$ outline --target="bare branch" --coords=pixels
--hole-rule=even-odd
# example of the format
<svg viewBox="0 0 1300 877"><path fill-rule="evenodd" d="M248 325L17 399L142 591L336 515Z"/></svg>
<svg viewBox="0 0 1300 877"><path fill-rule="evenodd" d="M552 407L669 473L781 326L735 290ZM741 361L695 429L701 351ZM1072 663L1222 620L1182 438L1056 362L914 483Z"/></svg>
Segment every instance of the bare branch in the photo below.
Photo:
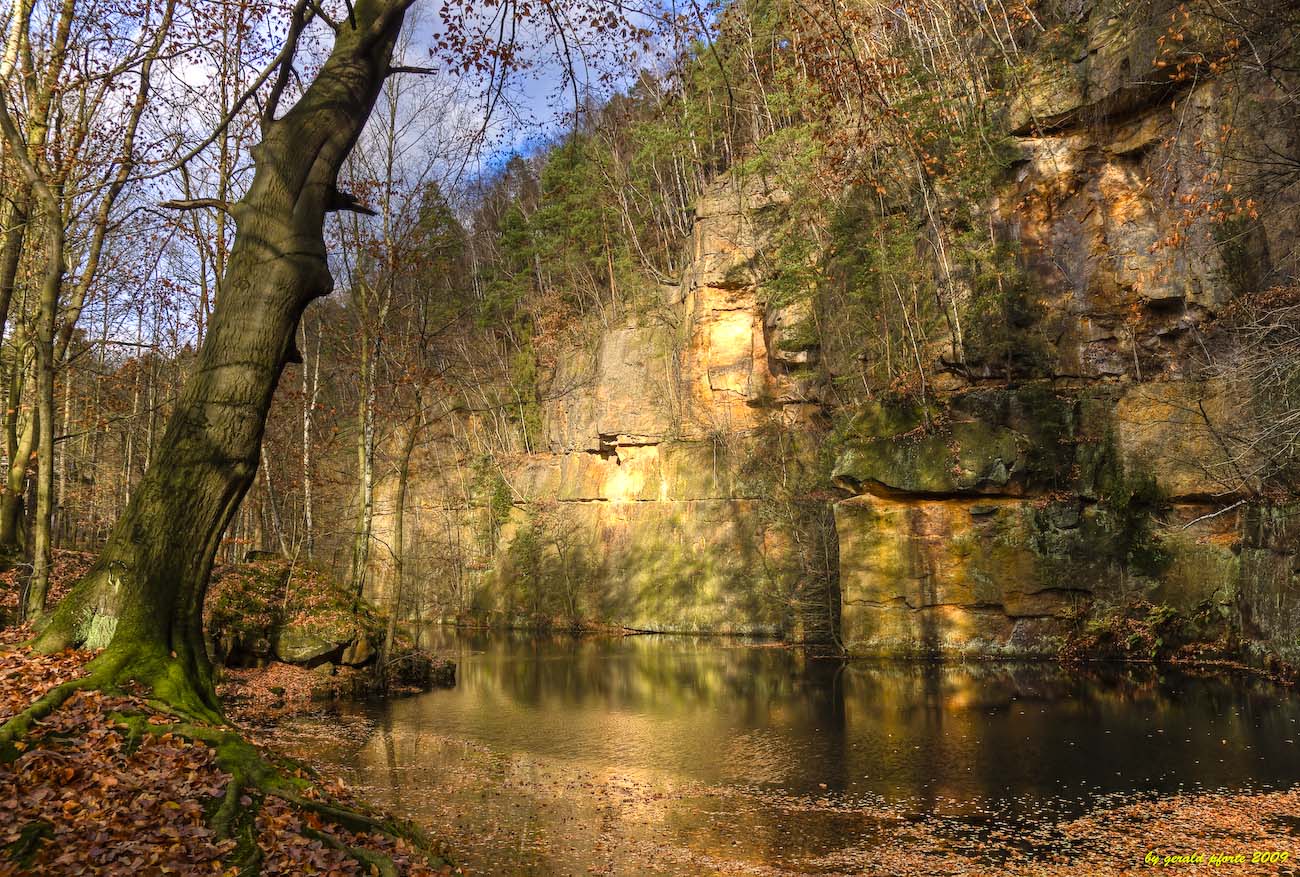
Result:
<svg viewBox="0 0 1300 877"><path fill-rule="evenodd" d="M325 22L328 27L336 33L339 32L340 24L326 15L316 0L308 0L308 4L310 8L318 18Z"/></svg>
<svg viewBox="0 0 1300 877"><path fill-rule="evenodd" d="M361 203L354 194L335 189L331 194L326 208L328 212L337 212L346 211L371 216L379 215L377 211Z"/></svg>
<svg viewBox="0 0 1300 877"><path fill-rule="evenodd" d="M278 72L261 115L261 128L264 135L275 118L276 110L293 74L293 65L297 47L302 34L313 15L311 0L297 0L291 16L290 27L285 39L285 49L282 53Z"/></svg>
<svg viewBox="0 0 1300 877"><path fill-rule="evenodd" d="M1181 526L1180 530L1186 530L1199 523L1218 517L1246 504L1247 499L1241 499L1224 508L1198 517Z"/></svg>
<svg viewBox="0 0 1300 877"><path fill-rule="evenodd" d="M226 201L214 198L198 198L196 199L175 199L161 202L159 206L168 209L184 211L213 208L233 216L233 205Z"/></svg>
<svg viewBox="0 0 1300 877"><path fill-rule="evenodd" d="M387 75L391 75L403 73L426 75L435 75L440 72L437 68L407 65L393 65L388 68Z"/></svg>

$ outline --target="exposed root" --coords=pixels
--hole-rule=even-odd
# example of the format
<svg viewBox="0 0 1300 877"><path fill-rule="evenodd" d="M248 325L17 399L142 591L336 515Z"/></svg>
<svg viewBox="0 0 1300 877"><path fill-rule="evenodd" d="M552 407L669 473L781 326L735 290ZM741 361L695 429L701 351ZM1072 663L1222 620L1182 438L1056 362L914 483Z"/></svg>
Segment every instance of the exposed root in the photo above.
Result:
<svg viewBox="0 0 1300 877"><path fill-rule="evenodd" d="M338 824L350 832L387 834L391 838L404 837L420 843L421 846L428 846L428 839L424 838L414 826L391 821L375 819L365 813L344 807L336 807L331 804L296 794L280 792L275 795L288 802Z"/></svg>
<svg viewBox="0 0 1300 877"><path fill-rule="evenodd" d="M308 836L312 837L331 847L347 854L361 864L364 870L370 872L373 866L382 877L398 877L398 872L395 864L390 857L360 848L349 846L331 835L311 829L305 829Z"/></svg>
<svg viewBox="0 0 1300 877"><path fill-rule="evenodd" d="M87 675L54 686L0 726L0 777L14 791L39 781L56 790L59 782L44 763L81 765L98 744L86 744L79 720L119 731L121 742L102 744L107 773L124 770L139 757L152 766L153 777L166 776L167 765L184 764L189 778L176 781L203 793L175 799L188 807L189 817L210 830L204 851L189 850L200 861L252 874L259 868L292 868L317 840L336 855L357 861L365 873L432 875L443 865L432 844L415 827L371 812L363 805L322 795L312 771L257 747L217 715L215 723L194 686L179 688L156 684L158 679L182 680L180 661L139 649L109 649L83 667ZM50 845L59 844L66 858L69 839L79 835L68 819L51 810L49 830L36 831L17 849L0 849L0 872L20 852L23 861L48 862ZM105 787L97 789L87 805L94 813L124 812L130 801ZM29 799L17 793L34 826L49 796ZM61 710L80 693L97 690L115 696L105 699L90 693L91 701ZM211 752L197 759L176 754L196 745ZM127 683L148 685L149 700ZM114 789L133 788L131 779L111 783ZM147 835L139 841L145 846L159 842Z"/></svg>
<svg viewBox="0 0 1300 877"><path fill-rule="evenodd" d="M0 726L0 760L12 760L13 744L28 734L34 725L64 704L79 691L111 687L113 678L121 667L121 662L115 657L102 656L88 663L86 676L63 683L49 690L24 710L14 715Z"/></svg>
<svg viewBox="0 0 1300 877"><path fill-rule="evenodd" d="M28 734L33 725L67 702L76 692L96 687L98 681L92 677L85 678L70 681L57 686L35 701L25 710L13 716L0 727L0 761L12 761L17 754L12 745Z"/></svg>
<svg viewBox="0 0 1300 877"><path fill-rule="evenodd" d="M210 826L216 833L218 838L225 839L232 836L236 817L239 813L240 807L239 802L249 781L246 775L239 773L234 773L231 778L226 788L220 804L209 821Z"/></svg>
<svg viewBox="0 0 1300 877"><path fill-rule="evenodd" d="M148 724L150 733L168 733L201 741L214 749L218 767L232 776L220 804L211 818L210 826L222 838L234 837L237 817L248 820L257 808L241 807L240 799L250 791L280 799L302 810L312 813L355 834L381 834L393 840L405 840L422 849L432 849L432 843L416 827L408 823L379 818L358 810L307 796L309 784L304 780L286 773L234 729L184 723L169 724ZM398 874L391 857L361 848L348 846L332 837L316 832L335 848L345 851L368 869L373 865L383 874Z"/></svg>

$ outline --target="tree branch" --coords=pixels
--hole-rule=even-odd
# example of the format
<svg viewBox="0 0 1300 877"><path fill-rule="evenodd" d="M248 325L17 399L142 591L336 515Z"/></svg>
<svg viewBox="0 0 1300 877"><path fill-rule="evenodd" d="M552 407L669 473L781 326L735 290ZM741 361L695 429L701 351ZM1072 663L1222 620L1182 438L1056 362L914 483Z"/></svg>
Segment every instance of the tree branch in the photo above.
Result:
<svg viewBox="0 0 1300 877"><path fill-rule="evenodd" d="M300 38L315 11L310 0L298 0L292 13L288 32L285 39L285 50L279 70L261 114L261 129L264 136L273 121L281 98L288 85L293 72L293 64Z"/></svg>
<svg viewBox="0 0 1300 877"><path fill-rule="evenodd" d="M233 205L226 201L214 198L197 198L195 199L175 199L162 202L158 206L169 209L187 211L208 208L214 208L229 215L233 215Z"/></svg>
<svg viewBox="0 0 1300 877"><path fill-rule="evenodd" d="M326 207L327 212L337 212L344 211L357 213L370 216L375 216L379 215L377 211L361 203L354 194L335 189L330 194Z"/></svg>
<svg viewBox="0 0 1300 877"><path fill-rule="evenodd" d="M440 71L435 68L419 66L405 65L393 65L388 68L386 75L390 76L395 74L404 73L427 75L435 75Z"/></svg>
<svg viewBox="0 0 1300 877"><path fill-rule="evenodd" d="M325 22L328 27L336 33L338 32L340 24L327 16L316 0L308 0L308 4L318 18Z"/></svg>
<svg viewBox="0 0 1300 877"><path fill-rule="evenodd" d="M1198 523L1215 518L1235 509L1247 503L1247 499L1242 499L1226 507L1214 512L1202 515L1192 520L1181 526L1180 530L1186 530Z"/></svg>

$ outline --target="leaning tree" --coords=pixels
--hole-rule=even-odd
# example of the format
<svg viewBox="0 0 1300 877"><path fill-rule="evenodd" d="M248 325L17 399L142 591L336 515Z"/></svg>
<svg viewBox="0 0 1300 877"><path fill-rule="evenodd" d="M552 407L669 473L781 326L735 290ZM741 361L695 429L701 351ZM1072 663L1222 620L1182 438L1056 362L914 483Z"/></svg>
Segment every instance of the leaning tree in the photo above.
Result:
<svg viewBox="0 0 1300 877"><path fill-rule="evenodd" d="M317 3L297 0L280 62L269 73L261 142L251 150L256 172L245 196L234 205L214 205L232 214L238 229L208 330L156 454L93 567L44 623L34 645L45 652L72 646L103 649L83 679L54 690L0 729L0 743L15 737L77 689L135 680L184 717L211 723L222 722L202 633L203 602L214 557L226 526L255 477L265 422L283 366L297 358L294 335L305 306L333 289L322 230L328 212L359 208L352 197L336 188L339 170L365 125L386 78L394 73L393 50L407 10L416 0L354 0L340 19L327 22L335 33L333 46L319 71L290 109L276 119L276 107L294 77L293 54L304 30L320 12Z"/></svg>
<svg viewBox="0 0 1300 877"><path fill-rule="evenodd" d="M91 570L40 625L33 647L48 652L75 646L102 650L86 667L86 675L51 689L0 726L0 758L14 757L34 725L82 689L115 689L131 682L179 720L168 728L214 746L218 765L233 776L211 820L219 835L229 835L245 807L242 790L253 785L354 830L417 837L419 833L303 794L303 781L287 775L225 723L203 637L203 606L214 558L227 526L256 476L265 424L284 365L300 360L294 341L304 308L333 289L323 232L327 215L336 211L368 211L338 185L339 172L363 131L388 76L431 71L393 62L405 15L417 0L294 0L283 49L221 124L227 124L253 95L263 91L261 141L250 150L255 172L245 196L233 205L210 199L169 205L182 208L216 207L234 217L236 233L202 344L155 455ZM626 7L599 0L488 1L450 0L439 7L441 25L432 50L461 73L487 73L487 112L503 95L504 76L524 65L516 35L528 31L570 60L574 40L594 34L624 47L645 30L618 22ZM298 77L294 57L309 27L322 21L335 34L328 55L292 107L277 118L279 105ZM391 872L376 855L352 850L363 863ZM200 144L177 162L197 156L207 144ZM12 125L5 125L7 140L17 141ZM8 117L0 95L0 117Z"/></svg>
<svg viewBox="0 0 1300 877"><path fill-rule="evenodd" d="M135 681L186 720L223 725L202 630L203 605L214 557L227 526L255 477L263 434L274 391L286 363L300 360L293 340L305 307L333 289L324 236L325 216L336 211L368 211L337 185L340 169L357 142L388 76L431 71L394 62L394 50L407 13L417 0L344 0L331 18L316 0L295 0L283 48L244 99L264 85L261 140L251 151L255 172L246 195L233 205L207 198L173 207L216 207L234 216L236 235L195 365L176 403L158 450L93 567L43 623L33 645L44 652L75 646L103 650L88 666L88 676L54 689L0 727L0 748L12 742L77 690ZM440 26L430 51L454 71L485 76L484 105L488 118L506 93L505 79L551 48L578 110L577 54L590 64L592 43L616 47L615 72L646 48L654 25L676 23L651 1L641 10L600 0L493 0L484 4L460 0L440 4ZM322 20L335 34L329 54L293 106L277 119L278 105L298 76L294 57L308 27Z"/></svg>
<svg viewBox="0 0 1300 877"><path fill-rule="evenodd" d="M115 689L132 682L179 720L167 729L212 745L218 765L232 776L210 822L219 837L228 837L250 820L244 789L254 786L357 832L376 832L421 841L417 831L307 795L304 781L285 772L226 724L216 695L202 630L203 603L214 558L224 530L255 477L265 424L277 382L286 363L298 358L293 341L304 307L333 288L323 236L328 212L362 208L336 185L339 170L360 135L386 78L399 70L392 65L395 43L412 0L347 0L345 16L326 20L335 33L334 44L318 73L289 110L276 119L277 106L295 77L294 54L306 28L324 14L315 0L295 0L285 46L259 85L266 85L261 142L251 151L256 170L247 193L236 205L215 205L234 216L236 235L207 332L155 456L93 567L41 626L33 645L44 652L75 646L102 649L81 678L56 686L0 726L0 758L15 758L34 725L82 689ZM395 870L385 856L357 849L352 856L388 874Z"/></svg>

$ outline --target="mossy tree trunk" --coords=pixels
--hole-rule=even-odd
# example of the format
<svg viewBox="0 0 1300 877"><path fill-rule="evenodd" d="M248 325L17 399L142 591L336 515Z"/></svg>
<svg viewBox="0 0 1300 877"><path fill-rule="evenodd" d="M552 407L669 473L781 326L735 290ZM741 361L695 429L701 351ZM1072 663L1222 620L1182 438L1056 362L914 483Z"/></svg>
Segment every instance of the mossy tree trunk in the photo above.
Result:
<svg viewBox="0 0 1300 877"><path fill-rule="evenodd" d="M202 633L202 608L213 560L225 528L255 478L266 418L284 364L297 356L293 341L304 307L332 289L322 230L327 212L355 206L336 186L338 171L363 128L389 69L394 43L411 0L355 0L349 18L337 22L335 43L325 64L298 102L281 119L265 121L262 142L252 150L256 173L247 195L230 209L238 227L229 262L193 373L182 390L157 452L93 568L51 616L36 643L49 651L73 644L107 649L96 661L118 678L135 678L152 687L158 698L198 718L220 719ZM281 91L291 74L286 66L274 91ZM310 15L307 3L298 3L298 16Z"/></svg>

